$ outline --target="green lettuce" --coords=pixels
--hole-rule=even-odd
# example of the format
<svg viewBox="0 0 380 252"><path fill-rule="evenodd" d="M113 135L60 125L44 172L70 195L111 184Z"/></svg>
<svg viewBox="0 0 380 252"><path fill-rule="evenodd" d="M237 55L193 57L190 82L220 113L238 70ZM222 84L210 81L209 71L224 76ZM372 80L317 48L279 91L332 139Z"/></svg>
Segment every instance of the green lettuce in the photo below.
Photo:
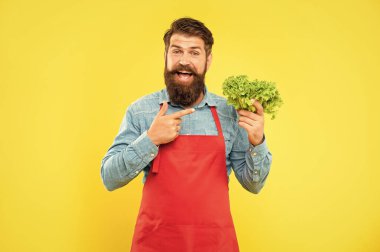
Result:
<svg viewBox="0 0 380 252"><path fill-rule="evenodd" d="M256 79L252 81L249 81L247 75L240 75L236 76L231 76L226 79L223 84L223 94L227 97L227 101L230 105L234 106L236 110L247 110L253 112L257 111L252 104L251 99L254 99L260 102L263 107L265 113L271 115L271 119L273 120L277 114L278 110L283 103L279 93L274 82L270 82Z"/></svg>

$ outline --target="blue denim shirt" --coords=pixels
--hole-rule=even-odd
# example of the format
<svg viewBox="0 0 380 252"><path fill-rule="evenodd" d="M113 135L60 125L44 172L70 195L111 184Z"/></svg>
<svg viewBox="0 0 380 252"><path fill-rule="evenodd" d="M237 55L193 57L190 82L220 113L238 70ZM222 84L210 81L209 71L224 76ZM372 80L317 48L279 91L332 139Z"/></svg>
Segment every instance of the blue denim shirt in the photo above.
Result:
<svg viewBox="0 0 380 252"><path fill-rule="evenodd" d="M272 160L272 156L267 147L266 141L264 136L264 142L259 145L254 146L249 143L246 131L237 125L238 115L235 109L226 103L226 99L208 92L206 87L204 99L195 107L195 112L182 117L180 134L209 135L218 135L217 129L211 113L210 106L215 106L221 123L225 144L226 152L226 172L229 177L232 168L237 179L243 188L253 193L258 193L263 187L270 169ZM171 114L185 108L170 102L166 89L160 91L140 98L129 106L124 116L118 133L113 143L102 160L101 165L101 177L106 188L111 191L126 185L143 171L144 172L143 183L144 183L149 172L153 160L157 155L159 148L150 139L146 134L154 118L160 109L160 105L165 101L169 103L167 114Z"/></svg>

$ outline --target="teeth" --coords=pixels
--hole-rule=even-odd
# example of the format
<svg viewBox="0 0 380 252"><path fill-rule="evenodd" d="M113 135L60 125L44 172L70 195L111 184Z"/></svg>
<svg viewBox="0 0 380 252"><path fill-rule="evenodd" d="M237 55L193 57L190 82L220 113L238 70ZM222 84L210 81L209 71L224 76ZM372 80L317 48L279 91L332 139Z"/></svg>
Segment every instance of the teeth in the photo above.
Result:
<svg viewBox="0 0 380 252"><path fill-rule="evenodd" d="M189 73L187 73L179 72L178 75L179 78L183 80L188 80L192 75Z"/></svg>

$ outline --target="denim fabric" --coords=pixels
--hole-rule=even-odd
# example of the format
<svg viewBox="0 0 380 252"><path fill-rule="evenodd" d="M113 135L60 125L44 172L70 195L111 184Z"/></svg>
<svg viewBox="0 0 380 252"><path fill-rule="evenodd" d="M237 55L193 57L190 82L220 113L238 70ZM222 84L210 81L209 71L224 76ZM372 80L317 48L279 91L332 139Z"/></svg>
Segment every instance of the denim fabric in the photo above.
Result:
<svg viewBox="0 0 380 252"><path fill-rule="evenodd" d="M215 106L221 123L226 149L226 172L229 177L232 168L236 177L243 188L253 193L258 193L263 187L270 169L272 159L272 155L268 150L265 138L262 144L254 146L249 143L246 131L237 125L238 115L235 109L226 103L226 99L208 92L206 87L204 99L195 107L195 112L182 117L180 135L218 135L217 129L211 113L210 106ZM160 91L140 98L129 106L123 118L121 125L112 145L108 150L101 162L101 177L106 188L111 191L126 185L142 171L144 172L143 181L144 184L153 160L157 155L159 148L151 142L150 138L147 136L147 132L154 118L160 109L160 104L167 100L169 105L166 114L170 114L185 108L170 102L166 89Z"/></svg>

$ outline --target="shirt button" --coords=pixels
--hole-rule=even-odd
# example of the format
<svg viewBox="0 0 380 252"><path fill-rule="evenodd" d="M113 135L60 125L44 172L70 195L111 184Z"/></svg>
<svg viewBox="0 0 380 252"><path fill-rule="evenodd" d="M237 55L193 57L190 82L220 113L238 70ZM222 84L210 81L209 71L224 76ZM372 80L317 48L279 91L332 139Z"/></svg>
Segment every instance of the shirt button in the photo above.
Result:
<svg viewBox="0 0 380 252"><path fill-rule="evenodd" d="M255 156L258 154L255 152L252 153L254 157Z"/></svg>
<svg viewBox="0 0 380 252"><path fill-rule="evenodd" d="M258 171L256 170L254 170L254 174L258 174Z"/></svg>
<svg viewBox="0 0 380 252"><path fill-rule="evenodd" d="M154 157L154 154L153 153L149 156Z"/></svg>
<svg viewBox="0 0 380 252"><path fill-rule="evenodd" d="M140 172L136 171L135 170L135 174L138 174Z"/></svg>

